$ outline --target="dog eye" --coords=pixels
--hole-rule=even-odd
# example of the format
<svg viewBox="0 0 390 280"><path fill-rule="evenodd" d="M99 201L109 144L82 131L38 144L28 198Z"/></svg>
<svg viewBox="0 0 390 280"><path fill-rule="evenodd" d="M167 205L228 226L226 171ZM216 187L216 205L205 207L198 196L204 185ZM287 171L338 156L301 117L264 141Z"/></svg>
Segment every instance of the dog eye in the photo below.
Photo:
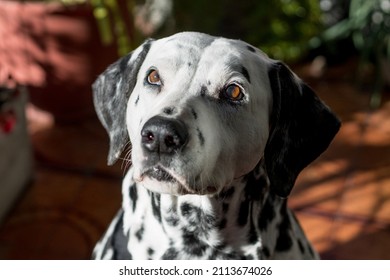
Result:
<svg viewBox="0 0 390 280"><path fill-rule="evenodd" d="M159 85L157 86L161 85L161 80L159 74L157 70L151 70L147 77L147 82L152 85Z"/></svg>
<svg viewBox="0 0 390 280"><path fill-rule="evenodd" d="M232 101L239 101L243 99L244 95L242 91L241 87L235 84L232 84L225 88L223 95L226 99L228 99Z"/></svg>

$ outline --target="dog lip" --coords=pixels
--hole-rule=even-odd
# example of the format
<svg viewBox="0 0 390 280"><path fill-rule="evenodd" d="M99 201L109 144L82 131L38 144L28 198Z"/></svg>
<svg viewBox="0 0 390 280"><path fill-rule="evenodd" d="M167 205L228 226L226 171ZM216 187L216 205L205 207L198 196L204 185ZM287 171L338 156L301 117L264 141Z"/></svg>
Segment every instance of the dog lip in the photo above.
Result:
<svg viewBox="0 0 390 280"><path fill-rule="evenodd" d="M156 181L169 182L176 183L177 181L166 169L159 165L158 165L150 168L145 171L142 176L147 176L151 178L158 180Z"/></svg>
<svg viewBox="0 0 390 280"><path fill-rule="evenodd" d="M178 193L182 194L196 194L196 192L190 188L178 178L163 166L159 164L154 166L150 167L141 174L140 178L143 178L139 181L143 181L145 177L150 177L148 178L156 180L159 182L173 183L178 185Z"/></svg>
<svg viewBox="0 0 390 280"><path fill-rule="evenodd" d="M141 175L139 182L143 181L145 177L156 180L163 183L165 182L169 183L173 183L178 185L178 193L183 194L213 195L218 192L218 188L214 186L208 186L202 190L197 188L191 188L186 182L182 182L182 180L173 174L165 167L159 164L157 164L145 170Z"/></svg>

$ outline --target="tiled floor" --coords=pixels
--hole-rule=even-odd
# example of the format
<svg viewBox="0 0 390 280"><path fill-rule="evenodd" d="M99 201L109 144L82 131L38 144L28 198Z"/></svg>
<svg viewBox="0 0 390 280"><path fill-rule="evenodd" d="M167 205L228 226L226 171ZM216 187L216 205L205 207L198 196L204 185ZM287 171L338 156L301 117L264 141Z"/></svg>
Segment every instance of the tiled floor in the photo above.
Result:
<svg viewBox="0 0 390 280"><path fill-rule="evenodd" d="M353 64L330 69L320 80L309 76L306 66L296 69L341 118L343 122L342 129L326 153L302 172L289 200L290 205L296 212L308 236L324 259L390 259L390 97L384 93L383 104L379 110L369 111L369 94L358 90L354 84L352 74ZM35 156L35 176L18 203L0 228L0 259L88 259L94 244L120 206L120 184L123 173L120 163L112 167L107 167L105 163L108 144L107 136L95 118L84 122L65 125L42 125L35 120L31 124L31 135Z"/></svg>

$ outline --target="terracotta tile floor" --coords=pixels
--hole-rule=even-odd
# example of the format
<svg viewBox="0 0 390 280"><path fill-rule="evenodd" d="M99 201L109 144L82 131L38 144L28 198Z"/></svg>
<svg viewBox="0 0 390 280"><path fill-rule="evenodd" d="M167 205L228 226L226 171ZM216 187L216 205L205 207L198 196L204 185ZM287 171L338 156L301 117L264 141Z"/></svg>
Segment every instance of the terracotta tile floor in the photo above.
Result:
<svg viewBox="0 0 390 280"><path fill-rule="evenodd" d="M349 65L330 69L322 79L316 79L308 75L307 66L295 69L334 110L343 121L343 127L328 151L302 172L289 200L309 238L324 259L390 259L390 99L387 92L383 97L382 107L374 111L369 110L369 93L359 91L353 82L352 70L354 66ZM112 167L107 167L105 161L108 144L107 136L95 118L81 123L49 126L31 119L31 136L35 157L35 177L9 216L0 228L0 259L88 259L94 245L120 206L120 184L123 173L120 163Z"/></svg>

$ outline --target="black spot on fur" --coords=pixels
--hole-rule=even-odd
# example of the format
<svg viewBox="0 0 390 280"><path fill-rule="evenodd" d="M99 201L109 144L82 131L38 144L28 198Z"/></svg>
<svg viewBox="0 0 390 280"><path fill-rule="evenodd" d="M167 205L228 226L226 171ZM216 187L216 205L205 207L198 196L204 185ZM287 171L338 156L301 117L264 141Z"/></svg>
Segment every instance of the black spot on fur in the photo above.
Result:
<svg viewBox="0 0 390 280"><path fill-rule="evenodd" d="M192 65L192 63L190 62L188 62L188 67L191 67Z"/></svg>
<svg viewBox="0 0 390 280"><path fill-rule="evenodd" d="M200 93L201 96L204 97L205 97L208 92L208 91L207 87L203 85L201 88Z"/></svg>
<svg viewBox="0 0 390 280"><path fill-rule="evenodd" d="M124 57L120 60L119 68L119 72L121 73L125 73L127 68L129 67L128 63L132 56L132 54L130 54Z"/></svg>
<svg viewBox="0 0 390 280"><path fill-rule="evenodd" d="M242 257L238 256L238 254L234 252L233 252L226 254L225 258L228 260L231 260L242 259Z"/></svg>
<svg viewBox="0 0 390 280"><path fill-rule="evenodd" d="M249 83L251 83L251 79L248 71L246 67L242 66L241 71L242 75L247 79Z"/></svg>
<svg viewBox="0 0 390 280"><path fill-rule="evenodd" d="M196 243L200 243L200 241L197 235L196 235L184 228L183 230L183 234L182 236L185 244L189 244L194 245Z"/></svg>
<svg viewBox="0 0 390 280"><path fill-rule="evenodd" d="M172 209L170 209L166 215L165 214L164 218L168 225L174 227L178 225L179 223L179 218L176 211Z"/></svg>
<svg viewBox="0 0 390 280"><path fill-rule="evenodd" d="M251 47L253 46L247 45L247 49L250 51L255 53L256 52L255 48Z"/></svg>
<svg viewBox="0 0 390 280"><path fill-rule="evenodd" d="M232 260L245 259L245 256L238 255L235 251L230 250L226 250L226 246L224 245L220 246L219 246L214 249L209 256L208 259L213 260L219 259L220 260Z"/></svg>
<svg viewBox="0 0 390 280"><path fill-rule="evenodd" d="M286 202L285 202L281 208L281 216L283 217L281 222L278 228L278 232L279 234L277 238L275 250L280 251L287 251L292 248L293 242L291 236L291 226L290 221L287 214L286 207L287 207Z"/></svg>
<svg viewBox="0 0 390 280"><path fill-rule="evenodd" d="M181 212L181 213L187 220L191 225L196 225L200 226L201 219L202 215L202 212L200 208L196 206L192 205L188 203L183 203L180 208Z"/></svg>
<svg viewBox="0 0 390 280"><path fill-rule="evenodd" d="M129 236L125 235L123 231L123 211L121 211L119 219L117 224L116 224L115 228L111 237L112 243L108 242L106 243L112 246L110 246L110 247L103 249L105 250L109 249L111 247L113 247L112 248L114 252L113 258L116 259L123 260L128 259L132 259L132 254L128 251L126 246L123 246L123 244L127 244L128 240L129 240Z"/></svg>
<svg viewBox="0 0 390 280"><path fill-rule="evenodd" d="M251 83L251 79L248 71L246 67L239 63L232 63L234 64L230 65L230 70L234 72L238 72L239 73L245 77L249 83Z"/></svg>
<svg viewBox="0 0 390 280"><path fill-rule="evenodd" d="M255 179L254 174L251 173L246 176L245 175L247 182L245 188L245 199L241 204L239 209L238 218L238 225L243 226L247 224L249 215L250 205L251 201L253 201L258 200L262 198L263 188L262 182L259 182L259 181ZM261 213L260 218L261 219L263 219L262 223L267 222L267 217L263 218L264 214L267 215L267 213ZM273 216L271 214L270 218L272 219L274 217L274 213ZM267 225L263 225L265 229ZM270 207L273 209L273 206ZM268 209L267 207L267 210L272 211ZM260 228L261 230L261 226L260 224Z"/></svg>
<svg viewBox="0 0 390 280"><path fill-rule="evenodd" d="M199 128L197 128L198 138L201 146L203 146L205 142L205 139L202 132L201 132Z"/></svg>
<svg viewBox="0 0 390 280"><path fill-rule="evenodd" d="M135 234L135 235L139 242L140 241L143 239L144 229L143 223L142 225L139 229Z"/></svg>
<svg viewBox="0 0 390 280"><path fill-rule="evenodd" d="M191 255L198 256L198 257L202 256L208 247L208 246L201 241L199 240L197 235L185 229L183 229L183 233L182 237L183 239L183 243L187 245L184 247L184 251L187 253Z"/></svg>
<svg viewBox="0 0 390 280"><path fill-rule="evenodd" d="M139 95L138 95L135 101L135 105L137 105L139 101L140 97Z"/></svg>
<svg viewBox="0 0 390 280"><path fill-rule="evenodd" d="M190 204L185 202L185 203L182 204L180 208L182 215L187 218L191 216L195 210L195 207L194 206Z"/></svg>
<svg viewBox="0 0 390 280"><path fill-rule="evenodd" d="M164 220L166 221L169 226L173 226L174 227L178 225L179 221L179 219L176 208L170 208L164 216Z"/></svg>
<svg viewBox="0 0 390 280"><path fill-rule="evenodd" d="M147 253L149 257L152 257L155 251L151 248L148 248Z"/></svg>
<svg viewBox="0 0 390 280"><path fill-rule="evenodd" d="M221 243L214 248L217 249L219 251L223 251L226 247L227 245L225 243Z"/></svg>
<svg viewBox="0 0 390 280"><path fill-rule="evenodd" d="M172 115L174 113L175 109L172 107L168 107L164 108L163 112L167 115Z"/></svg>
<svg viewBox="0 0 390 280"><path fill-rule="evenodd" d="M170 248L163 254L162 259L165 260L170 260L177 259L178 255L178 251L174 248L170 247L172 248Z"/></svg>
<svg viewBox="0 0 390 280"><path fill-rule="evenodd" d="M129 195L132 202L132 208L133 212L135 211L137 203L138 195L137 189L135 184L134 183L131 187L130 185L129 191Z"/></svg>
<svg viewBox="0 0 390 280"><path fill-rule="evenodd" d="M258 223L259 225L259 229L263 231L266 230L270 222L274 219L276 214L274 208L274 206L272 202L274 199L272 195L270 194L263 207L260 214Z"/></svg>
<svg viewBox="0 0 390 280"><path fill-rule="evenodd" d="M210 260L218 260L218 258L219 252L215 250L212 250L212 251L209 257L207 258Z"/></svg>
<svg viewBox="0 0 390 280"><path fill-rule="evenodd" d="M267 247L264 246L259 252L259 258L269 258L271 256L270 251Z"/></svg>
<svg viewBox="0 0 390 280"><path fill-rule="evenodd" d="M152 207L153 213L156 219L161 223L161 217L160 200L160 196L159 194L151 193L150 191L150 195Z"/></svg>
<svg viewBox="0 0 390 280"><path fill-rule="evenodd" d="M165 220L169 226L176 227L178 225L179 221L178 217L176 216L171 215L171 216L165 218Z"/></svg>
<svg viewBox="0 0 390 280"><path fill-rule="evenodd" d="M182 216L186 219L189 224L195 228L190 232L192 232L198 236L202 234L203 235L207 238L207 237L209 233L214 227L218 226L218 222L214 216L203 212L199 207L192 205L188 203L183 203L180 208Z"/></svg>
<svg viewBox="0 0 390 280"><path fill-rule="evenodd" d="M195 120L198 118L198 115L194 108L191 108L191 112Z"/></svg>
<svg viewBox="0 0 390 280"><path fill-rule="evenodd" d="M214 216L210 214L205 214L203 217L204 222L205 220L205 226L204 226L207 231L209 231L216 226L217 222L215 216Z"/></svg>

